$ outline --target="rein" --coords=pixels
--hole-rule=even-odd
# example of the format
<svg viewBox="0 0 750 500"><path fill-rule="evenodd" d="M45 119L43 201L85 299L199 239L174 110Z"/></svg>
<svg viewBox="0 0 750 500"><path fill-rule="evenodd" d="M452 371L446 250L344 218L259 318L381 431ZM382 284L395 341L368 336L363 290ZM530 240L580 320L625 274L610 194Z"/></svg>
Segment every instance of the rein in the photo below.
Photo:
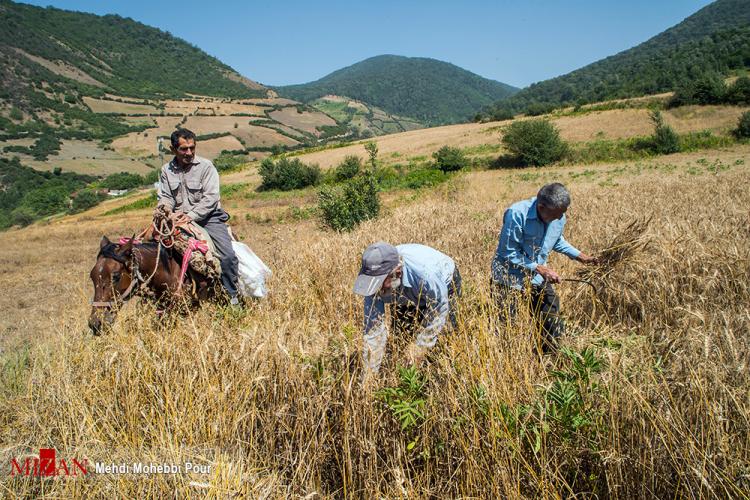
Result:
<svg viewBox="0 0 750 500"><path fill-rule="evenodd" d="M124 292L112 301L91 301L92 307L113 307L119 301L125 302L132 298L131 296L136 294L141 286L147 286L158 270L160 260L160 254L162 246L160 242L157 247L157 252L153 271L148 278L144 278L140 271L138 263L138 259L134 253L131 263L130 269L131 277L131 282Z"/></svg>

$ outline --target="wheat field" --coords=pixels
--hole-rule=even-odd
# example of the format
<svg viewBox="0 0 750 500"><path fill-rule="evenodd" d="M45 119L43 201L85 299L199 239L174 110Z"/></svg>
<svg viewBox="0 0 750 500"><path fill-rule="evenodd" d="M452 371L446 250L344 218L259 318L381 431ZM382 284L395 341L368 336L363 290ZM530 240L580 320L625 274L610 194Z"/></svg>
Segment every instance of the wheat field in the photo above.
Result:
<svg viewBox="0 0 750 500"><path fill-rule="evenodd" d="M349 234L326 233L309 220L266 227L236 216L238 232L274 270L270 296L239 314L215 305L158 321L151 305L131 303L123 309L111 332L95 339L85 328L91 289L87 276L101 235L130 234L149 220L145 211L121 219L81 217L1 234L0 275L4 365L0 401L1 463L48 448L93 462L199 463L211 467L211 473L138 476L93 474L84 478L0 478L3 496L181 498L377 497L588 498L742 498L750 496L750 235L747 145L728 150L678 155L634 163L465 173L434 190L391 197L384 215ZM541 359L535 354L533 322L522 314L513 323L501 322L490 296L488 278L503 209L553 180L564 182L573 193L566 238L583 250L597 254L630 237L635 243L606 269L592 270L599 292L576 282L558 285L568 329L562 354ZM400 370L410 338L394 337L375 386L360 386L361 303L350 291L363 248L378 240L426 243L454 257L465 280L456 331L444 336L419 371ZM566 277L579 277L579 265L555 255L550 263ZM411 404L418 412L407 422L397 413L398 404ZM627 234L633 221L641 221L635 234Z"/></svg>

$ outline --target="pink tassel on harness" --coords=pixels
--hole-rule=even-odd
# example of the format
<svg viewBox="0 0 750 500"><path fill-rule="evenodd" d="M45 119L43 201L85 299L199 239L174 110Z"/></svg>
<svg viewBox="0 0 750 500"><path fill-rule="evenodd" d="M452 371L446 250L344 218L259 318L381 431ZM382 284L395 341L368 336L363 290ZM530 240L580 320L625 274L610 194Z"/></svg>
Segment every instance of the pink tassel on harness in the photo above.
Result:
<svg viewBox="0 0 750 500"><path fill-rule="evenodd" d="M119 245L125 245L131 242L136 245L143 243L141 239L137 237L133 239L129 237L120 237L119 241Z"/></svg>
<svg viewBox="0 0 750 500"><path fill-rule="evenodd" d="M205 255L209 249L207 242L203 240L198 240L191 237L188 241L188 246L183 255L180 277L177 291L180 292L189 263L189 261L193 251L197 250Z"/></svg>

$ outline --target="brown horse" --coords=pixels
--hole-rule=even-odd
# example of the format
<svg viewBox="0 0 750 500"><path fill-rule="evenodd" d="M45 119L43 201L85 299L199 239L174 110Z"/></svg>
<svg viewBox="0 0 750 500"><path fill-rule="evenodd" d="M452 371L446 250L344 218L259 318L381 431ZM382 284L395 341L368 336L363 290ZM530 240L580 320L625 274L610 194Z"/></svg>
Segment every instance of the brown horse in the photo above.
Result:
<svg viewBox="0 0 750 500"><path fill-rule="evenodd" d="M134 238L130 238L123 244L114 243L105 236L101 240L96 262L90 273L94 286L94 295L89 323L92 333L98 335L104 326L112 324L120 307L131 298L138 295L151 295L160 306L169 307L186 298L195 304L200 300L206 299L213 292L213 283L189 269L184 279L191 282L189 286L180 286L181 256L155 241L136 243Z"/></svg>

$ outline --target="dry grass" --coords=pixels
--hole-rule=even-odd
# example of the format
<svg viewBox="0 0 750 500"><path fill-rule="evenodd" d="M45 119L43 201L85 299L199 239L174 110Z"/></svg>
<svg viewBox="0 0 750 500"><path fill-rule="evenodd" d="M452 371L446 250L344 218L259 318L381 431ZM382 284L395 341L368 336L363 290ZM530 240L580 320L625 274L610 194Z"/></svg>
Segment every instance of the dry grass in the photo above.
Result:
<svg viewBox="0 0 750 500"><path fill-rule="evenodd" d="M169 137L181 120L179 117L152 117L155 122L155 127L147 129L143 132L134 132L117 138L112 141L112 147L117 151L124 155L131 156L144 156L155 155L157 151L157 137ZM165 143L165 148L169 145Z"/></svg>
<svg viewBox="0 0 750 500"><path fill-rule="evenodd" d="M0 235L5 251L0 257L5 358L13 353L8 338L35 337L27 374L0 385L2 460L51 445L65 456L88 457L90 461L193 461L213 465L213 474L140 477L103 476L74 480L3 480L8 496L182 497L186 496L507 497L722 498L747 496L750 488L750 378L748 374L750 315L750 242L746 164L712 172L709 183L690 173L697 155L674 167L650 161L611 184L573 169L471 173L413 202L395 200L383 218L344 236L319 231L312 222L264 227L237 218L236 228L275 272L270 298L237 315L214 305L158 324L149 306L128 306L110 334L92 339L85 327L90 291L87 275L101 233L129 234L145 222L146 214L86 221L84 217ZM489 296L488 271L499 228L498 215L510 202L532 195L540 184L554 179L568 182L573 198L567 237L582 249L614 256L613 243L633 250L608 262L607 295L598 302L575 282L558 286L570 332L563 345L577 350L594 345L608 367L595 378L597 398L589 401L592 423L583 431L566 436L548 419L537 446L513 430L501 408L539 400L539 388L551 386L554 372L534 354L529 319L521 315L513 325L499 324ZM441 339L426 368L425 419L405 432L372 392L359 388L361 302L349 291L363 247L380 238L393 242L422 241L455 257L463 273L464 287L458 331ZM408 339L394 339L379 384L396 385L396 367ZM574 276L579 266L556 256L551 263L565 276ZM648 246L638 245L643 232L631 222L649 217Z"/></svg>
<svg viewBox="0 0 750 500"><path fill-rule="evenodd" d="M109 113L132 114L146 114L155 113L158 111L154 106L145 104L137 104L100 99L84 96L83 99L84 103L95 113Z"/></svg>
<svg viewBox="0 0 750 500"><path fill-rule="evenodd" d="M310 112L306 111L302 113L298 113L296 107L287 107L267 114L272 119L290 127L307 132L312 134L319 135L318 126L330 126L337 125L335 121L324 113L318 112Z"/></svg>
<svg viewBox="0 0 750 500"><path fill-rule="evenodd" d="M224 150L242 150L245 148L236 137L230 135L209 140L200 141L200 156L213 160L215 158Z"/></svg>
<svg viewBox="0 0 750 500"><path fill-rule="evenodd" d="M53 73L68 78L90 85L98 87L105 87L105 85L78 68L63 61L52 61L26 52L21 49L13 48L16 52L44 67Z"/></svg>
<svg viewBox="0 0 750 500"><path fill-rule="evenodd" d="M512 122L472 123L437 127L381 136L371 139L377 143L381 158L386 158L394 152L401 155L397 162L409 157L420 156L429 157L432 153L444 145L462 148L468 148L485 145L495 146L501 143L503 129ZM598 111L580 115L551 118L566 141L588 141L599 138L618 139L650 135L653 131L653 125L649 118L648 109L615 109L604 111ZM680 133L709 130L715 133L725 133L736 125L738 118L748 108L721 106L690 106L664 112L665 120ZM300 157L304 162L317 163L324 169L338 164L348 155L366 156L361 142L349 146L305 154Z"/></svg>
<svg viewBox="0 0 750 500"><path fill-rule="evenodd" d="M272 129L265 127L250 125L244 125L232 131L232 134L249 146L260 146L267 147L277 145L289 146L298 144L299 142Z"/></svg>
<svg viewBox="0 0 750 500"><path fill-rule="evenodd" d="M58 154L49 156L46 161L28 160L22 163L38 170L51 170L59 166L65 171L94 175L107 175L122 172L131 172L141 174L149 173L153 166L137 157L144 155L127 154L129 151L104 149L96 142L76 140L64 140L61 144L61 148Z"/></svg>
<svg viewBox="0 0 750 500"><path fill-rule="evenodd" d="M221 100L209 98L205 98L198 100L168 100L164 101L166 113L179 113L187 115L195 113L205 115L230 115L233 113L244 113L263 117L266 108L251 104L246 104L242 102Z"/></svg>

